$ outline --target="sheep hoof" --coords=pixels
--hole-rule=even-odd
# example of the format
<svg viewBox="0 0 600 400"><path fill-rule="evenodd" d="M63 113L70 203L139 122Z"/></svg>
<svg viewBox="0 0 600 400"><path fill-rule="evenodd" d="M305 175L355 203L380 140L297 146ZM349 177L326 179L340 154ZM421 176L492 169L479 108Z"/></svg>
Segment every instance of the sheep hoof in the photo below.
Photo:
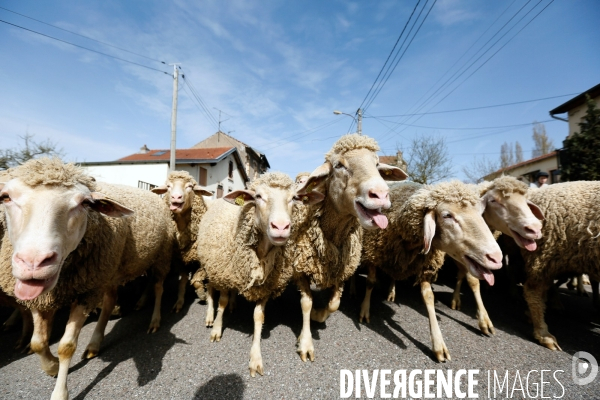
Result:
<svg viewBox="0 0 600 400"><path fill-rule="evenodd" d="M172 312L175 313L179 313L181 310L183 306L183 301L179 302L179 300L173 307Z"/></svg>
<svg viewBox="0 0 600 400"><path fill-rule="evenodd" d="M300 355L302 361L305 362L308 360L309 360L312 362L314 362L314 351L308 350L307 352L299 351L298 352Z"/></svg>
<svg viewBox="0 0 600 400"><path fill-rule="evenodd" d="M147 332L148 334L153 333L154 333L159 329L159 325L157 324L151 324Z"/></svg>
<svg viewBox="0 0 600 400"><path fill-rule="evenodd" d="M311 315L310 316L311 320L322 323L326 321L329 315L328 311L324 309L318 309L318 310L313 308L311 311Z"/></svg>
<svg viewBox="0 0 600 400"><path fill-rule="evenodd" d="M221 338L221 332L213 329L212 333L211 331L210 342L219 342Z"/></svg>
<svg viewBox="0 0 600 400"><path fill-rule="evenodd" d="M98 355L99 351L98 349L95 349L88 347L83 353L81 358L84 359L90 359L95 357Z"/></svg>
<svg viewBox="0 0 600 400"><path fill-rule="evenodd" d="M460 299L457 300L453 299L451 303L451 308L454 310L460 310L461 308L461 303Z"/></svg>
<svg viewBox="0 0 600 400"><path fill-rule="evenodd" d="M543 336L538 339L541 345L542 345L553 351L562 351L562 350L558 344L556 338L552 335L548 333L544 336Z"/></svg>
<svg viewBox="0 0 600 400"><path fill-rule="evenodd" d="M45 368L43 365L44 372L48 375L52 377L56 377L58 375L59 367L58 359L54 360L51 360L47 365L46 363Z"/></svg>
<svg viewBox="0 0 600 400"><path fill-rule="evenodd" d="M264 372L262 362L262 358L257 359L259 360L251 360L250 363L249 368L251 377L255 377L257 372L259 375L264 376Z"/></svg>
<svg viewBox="0 0 600 400"><path fill-rule="evenodd" d="M436 351L434 347L434 353L438 362L452 361L451 360L450 354L444 343L442 343L442 348Z"/></svg>
<svg viewBox="0 0 600 400"><path fill-rule="evenodd" d="M361 312L360 316L359 317L359 323L362 323L364 318L366 323L370 323L370 316L368 311L365 313Z"/></svg>
<svg viewBox="0 0 600 400"><path fill-rule="evenodd" d="M396 301L395 300L395 293L389 293L387 300L387 301L392 302Z"/></svg>

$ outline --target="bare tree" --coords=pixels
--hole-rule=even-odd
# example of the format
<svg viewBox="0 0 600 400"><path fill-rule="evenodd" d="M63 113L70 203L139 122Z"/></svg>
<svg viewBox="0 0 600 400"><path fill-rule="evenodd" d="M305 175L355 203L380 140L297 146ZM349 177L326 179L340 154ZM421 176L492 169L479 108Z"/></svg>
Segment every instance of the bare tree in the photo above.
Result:
<svg viewBox="0 0 600 400"><path fill-rule="evenodd" d="M541 123L534 122L533 131L532 137L534 142L534 149L532 152L532 158L538 157L549 153L553 150L554 146L552 140L548 138L546 131L545 126Z"/></svg>
<svg viewBox="0 0 600 400"><path fill-rule="evenodd" d="M57 144L48 139L43 142L37 142L33 140L34 135L27 133L23 136L19 136L23 141L23 146L18 149L0 149L0 169L6 169L20 165L31 159L44 155L60 157L63 157L62 149L57 149Z"/></svg>
<svg viewBox="0 0 600 400"><path fill-rule="evenodd" d="M501 168L505 168L515 163L515 159L513 150L512 143L510 143L504 142L501 147L500 162L500 166Z"/></svg>
<svg viewBox="0 0 600 400"><path fill-rule="evenodd" d="M517 141L515 144L515 163L519 163L523 161L523 150L519 142Z"/></svg>
<svg viewBox="0 0 600 400"><path fill-rule="evenodd" d="M470 165L464 166L462 168L463 173L466 175L468 182L473 183L478 183L482 181L484 177L492 173L497 171L499 168L499 163L485 157L479 158L475 157Z"/></svg>
<svg viewBox="0 0 600 400"><path fill-rule="evenodd" d="M410 180L418 183L429 184L437 182L451 177L453 173L451 161L444 138L440 137L426 135L422 135L413 139L409 149L406 153L407 172Z"/></svg>

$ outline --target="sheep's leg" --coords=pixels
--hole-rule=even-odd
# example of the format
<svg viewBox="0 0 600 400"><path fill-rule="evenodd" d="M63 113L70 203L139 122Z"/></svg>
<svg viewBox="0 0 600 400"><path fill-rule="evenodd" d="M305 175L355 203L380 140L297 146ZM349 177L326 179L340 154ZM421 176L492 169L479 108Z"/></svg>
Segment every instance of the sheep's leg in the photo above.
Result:
<svg viewBox="0 0 600 400"><path fill-rule="evenodd" d="M302 361L306 362L307 358L314 362L314 348L310 326L311 313L313 301L309 283L305 279L298 285L301 293L301 305L303 321L302 330L298 339L298 347L297 351L300 356Z"/></svg>
<svg viewBox="0 0 600 400"><path fill-rule="evenodd" d="M113 288L104 293L101 312L91 339L82 355L82 359L89 359L97 356L99 352L100 346L104 338L104 335L107 324L112 314L117 298L117 289Z"/></svg>
<svg viewBox="0 0 600 400"><path fill-rule="evenodd" d="M229 298L228 303L229 307L228 308L230 313L234 313L233 312L237 305L237 294L238 294L236 290L231 290L229 293Z"/></svg>
<svg viewBox="0 0 600 400"><path fill-rule="evenodd" d="M546 283L539 283L541 282L532 283L528 281L524 286L524 297L528 304L530 315L534 328L534 337L544 346L552 350L561 350L555 337L549 333L547 323L546 325L544 316L545 308L545 300L544 298L549 285Z"/></svg>
<svg viewBox="0 0 600 400"><path fill-rule="evenodd" d="M50 376L55 376L58 374L59 366L58 358L52 354L49 348L49 342L55 310L47 311L43 311L32 309L32 313L34 326L34 330L30 345L32 351L36 353L40 358L42 370Z"/></svg>
<svg viewBox="0 0 600 400"><path fill-rule="evenodd" d="M430 282L424 281L421 284L421 293L427 309L430 325L430 331L434 354L439 362L445 362L446 360L450 361L451 359L449 352L444 342L443 337L436 318L434 302L434 296Z"/></svg>
<svg viewBox="0 0 600 400"><path fill-rule="evenodd" d="M388 294L387 301L393 302L395 301L396 287L396 280L392 279L391 280L390 285L388 290Z"/></svg>
<svg viewBox="0 0 600 400"><path fill-rule="evenodd" d="M149 295L152 288L152 282L153 281L149 280L140 298L136 304L135 309L136 311L142 309L146 304Z"/></svg>
<svg viewBox="0 0 600 400"><path fill-rule="evenodd" d="M319 309L315 309L311 310L311 319L318 322L325 322L329 316L329 315L338 310L343 290L343 285L335 284L331 289L331 293L330 300L328 304L327 308Z"/></svg>
<svg viewBox="0 0 600 400"><path fill-rule="evenodd" d="M265 307L268 299L266 298L256 303L254 314L254 332L253 341L250 353L249 369L251 377L255 377L257 372L262 376L264 373L260 344L261 338L262 327L264 323L264 317Z"/></svg>
<svg viewBox="0 0 600 400"><path fill-rule="evenodd" d="M59 343L58 349L59 363L59 369L57 379L54 390L50 400L68 400L67 378L69 366L74 353L76 352L78 337L82 327L87 317L84 306L73 303L65 331Z"/></svg>
<svg viewBox="0 0 600 400"><path fill-rule="evenodd" d="M486 335L494 335L495 331L492 323L485 308L481 297L480 288L480 281L476 278L470 274L466 274L467 281L470 287L473 292L477 306L477 316L479 324L480 330Z"/></svg>
<svg viewBox="0 0 600 400"><path fill-rule="evenodd" d="M364 298L361 307L359 318L359 323L363 321L363 317L367 323L370 323L370 300L372 292L376 282L376 267L373 265L368 265L368 273L366 283L366 289Z"/></svg>
<svg viewBox="0 0 600 400"><path fill-rule="evenodd" d="M599 308L600 308L600 298L599 287L600 283L598 281L594 280L590 280L590 284L592 288L593 296L593 303L594 307Z"/></svg>
<svg viewBox="0 0 600 400"><path fill-rule="evenodd" d="M460 310L461 306L461 296L460 292L462 283L467 273L466 269L460 265L456 265L458 266L458 272L456 285L455 289L453 293L453 298L451 304L451 308L454 310Z"/></svg>
<svg viewBox="0 0 600 400"><path fill-rule="evenodd" d="M22 331L21 336L18 340L15 346L15 349L23 349L23 352L27 352L30 347L30 343L33 331L33 320L31 311L19 304L17 308L21 315L22 323Z"/></svg>
<svg viewBox="0 0 600 400"><path fill-rule="evenodd" d="M151 321L148 331L148 333L155 333L160 326L161 316L161 301L164 288L163 289L163 284L164 278L157 281L154 285L155 299L155 303Z"/></svg>
<svg viewBox="0 0 600 400"><path fill-rule="evenodd" d="M189 277L187 273L180 273L179 277L178 294L178 298L174 306L172 311L176 313L179 313L182 308L184 304L184 300L187 286L189 279Z"/></svg>
<svg viewBox="0 0 600 400"><path fill-rule="evenodd" d="M589 295L584 286L584 274L582 274L577 277L577 291L579 296L582 296L589 297Z"/></svg>
<svg viewBox="0 0 600 400"><path fill-rule="evenodd" d="M206 288L204 283L205 275L205 270L200 269L192 276L191 283L200 301L207 301L207 293Z"/></svg>
<svg viewBox="0 0 600 400"><path fill-rule="evenodd" d="M353 299L356 295L356 274L355 274L350 277L349 288L349 294Z"/></svg>
<svg viewBox="0 0 600 400"><path fill-rule="evenodd" d="M15 307L10 317L4 322L3 327L3 331L7 331L13 328L16 324L18 320L21 315L19 308Z"/></svg>
<svg viewBox="0 0 600 400"><path fill-rule="evenodd" d="M221 290L219 300L217 314L211 333L210 340L212 342L216 341L220 341L222 335L222 331L223 315L228 303L229 297L229 290Z"/></svg>
<svg viewBox="0 0 600 400"><path fill-rule="evenodd" d="M212 327L214 322L214 302L215 290L210 284L208 287L207 300L206 298L207 304L205 322L205 326L208 327Z"/></svg>

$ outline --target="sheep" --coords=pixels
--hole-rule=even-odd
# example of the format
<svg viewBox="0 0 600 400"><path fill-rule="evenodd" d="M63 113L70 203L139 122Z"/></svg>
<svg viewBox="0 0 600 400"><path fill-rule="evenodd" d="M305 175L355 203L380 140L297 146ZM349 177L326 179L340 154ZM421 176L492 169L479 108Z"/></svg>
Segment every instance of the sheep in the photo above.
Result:
<svg viewBox="0 0 600 400"><path fill-rule="evenodd" d="M385 229L388 222L381 209L390 207L387 184L384 180L406 180L407 174L399 168L380 163L377 154L379 147L373 138L351 133L340 138L325 156L325 162L313 171L304 185L298 188L297 194L301 197L316 191L325 194L325 200L320 204L299 207L300 212L294 214L294 225L298 227L299 237L294 243L295 248L293 260L294 280L301 293L301 306L303 318L303 325L298 341L297 351L304 362L308 359L314 362L314 348L310 326L310 319L321 322L338 309L343 289L343 284L355 271L360 261L362 246L362 230ZM312 309L311 285L321 289L331 288L330 301L325 309Z"/></svg>
<svg viewBox="0 0 600 400"><path fill-rule="evenodd" d="M487 204L483 216L489 228L493 231L499 232L513 239L518 246L529 251L536 251L536 240L541 237L542 220L544 216L539 207L525 197L530 188L524 183L511 176L502 176L491 181L486 181L477 185L477 190ZM460 298L460 290L463 279L467 276L467 281L475 296L479 326L482 332L487 335L494 334L494 328L481 299L479 280L469 274L463 264L458 263L458 278L451 305L451 309L460 309L461 305Z"/></svg>
<svg viewBox="0 0 600 400"><path fill-rule="evenodd" d="M592 280L600 280L600 265L598 261L600 254L599 236L600 226L600 211L597 200L600 196L600 181L577 181L556 184L528 192L528 199L538 205L546 217L542 227L543 236L538 242L536 251L531 252L521 249L525 279L523 289L525 299L528 305L533 325L533 336L542 345L552 350L561 350L556 338L550 333L544 318L546 292L559 275L578 275L586 272Z"/></svg>
<svg viewBox="0 0 600 400"><path fill-rule="evenodd" d="M362 264L368 268L367 289L361 308L359 322L364 318L369 322L370 297L375 281L376 268L380 268L394 279L399 280L414 276L421 287L422 296L428 311L433 351L439 363L451 359L450 354L445 344L435 315L434 298L431 286L443 264L446 253L459 263L465 264L471 274L478 279L485 279L489 284L494 284L494 277L491 271L501 267L502 252L482 217L485 204L474 188L458 181L452 181L426 186L411 183L395 186L390 191L392 208L385 213L389 220L388 229L379 231L365 231L363 244Z"/></svg>
<svg viewBox="0 0 600 400"><path fill-rule="evenodd" d="M203 196L212 196L212 193L202 188L187 171L171 171L164 186L153 188L152 192L158 194L165 194L164 199L168 206L176 226L176 234L178 247L180 251L180 261L183 265L179 273L179 283L178 298L173 308L176 313L180 311L183 306L186 286L188 281L189 273L195 273L195 279L192 283L200 300L206 300L206 295L204 287L204 279L205 274L198 261L197 244L198 225L207 208Z"/></svg>
<svg viewBox="0 0 600 400"><path fill-rule="evenodd" d="M297 187L301 187L308 179L309 175L310 177L310 172L301 172L297 174L295 179L295 183Z"/></svg>
<svg viewBox="0 0 600 400"><path fill-rule="evenodd" d="M295 230L291 225L291 216L294 203L300 201L295 195L295 183L284 173L267 173L251 182L248 189L235 191L214 202L200 222L198 241L198 255L201 263L206 271L209 283L207 304L206 327L212 326L210 342L221 341L223 312L227 305L229 291L234 290L240 293L248 300L256 303L254 314L254 334L249 363L250 374L253 378L257 372L262 376L264 371L260 347L260 338L267 299L279 297L292 277L292 271L289 252L290 248L285 246L287 242L295 240ZM301 201L312 204L320 201L325 197L316 191L302 196ZM216 320L214 316L214 300L215 290L220 290L220 295Z"/></svg>
<svg viewBox="0 0 600 400"><path fill-rule="evenodd" d="M175 236L168 209L158 196L136 188L98 183L81 168L71 163L65 164L60 159L42 158L31 160L12 171L9 182L0 183L0 198L4 204L8 234L4 236L0 249L0 288L33 312L34 330L30 348L39 355L43 370L49 375L58 377L51 399L68 399L67 377L70 361L77 347L78 335L89 312L103 299L102 311L89 344L82 356L89 358L97 356L107 322L114 305L118 286L148 271L154 276L156 300L149 331L154 333L160 324L160 306L163 280L169 268ZM69 319L58 348L58 359L51 354L48 344L54 312L64 306L71 306Z"/></svg>

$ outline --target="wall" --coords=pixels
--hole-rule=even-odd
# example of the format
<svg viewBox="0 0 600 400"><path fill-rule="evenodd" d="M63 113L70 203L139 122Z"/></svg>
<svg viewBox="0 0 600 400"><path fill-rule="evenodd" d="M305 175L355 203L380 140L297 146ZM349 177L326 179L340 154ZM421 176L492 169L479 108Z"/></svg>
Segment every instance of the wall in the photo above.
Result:
<svg viewBox="0 0 600 400"><path fill-rule="evenodd" d="M582 118L584 118L587 112L587 103L573 109L569 111L568 116L569 133L568 134L569 137L575 133L579 133L580 131L579 123L581 122ZM594 99L596 103L596 107L600 109L600 96Z"/></svg>

